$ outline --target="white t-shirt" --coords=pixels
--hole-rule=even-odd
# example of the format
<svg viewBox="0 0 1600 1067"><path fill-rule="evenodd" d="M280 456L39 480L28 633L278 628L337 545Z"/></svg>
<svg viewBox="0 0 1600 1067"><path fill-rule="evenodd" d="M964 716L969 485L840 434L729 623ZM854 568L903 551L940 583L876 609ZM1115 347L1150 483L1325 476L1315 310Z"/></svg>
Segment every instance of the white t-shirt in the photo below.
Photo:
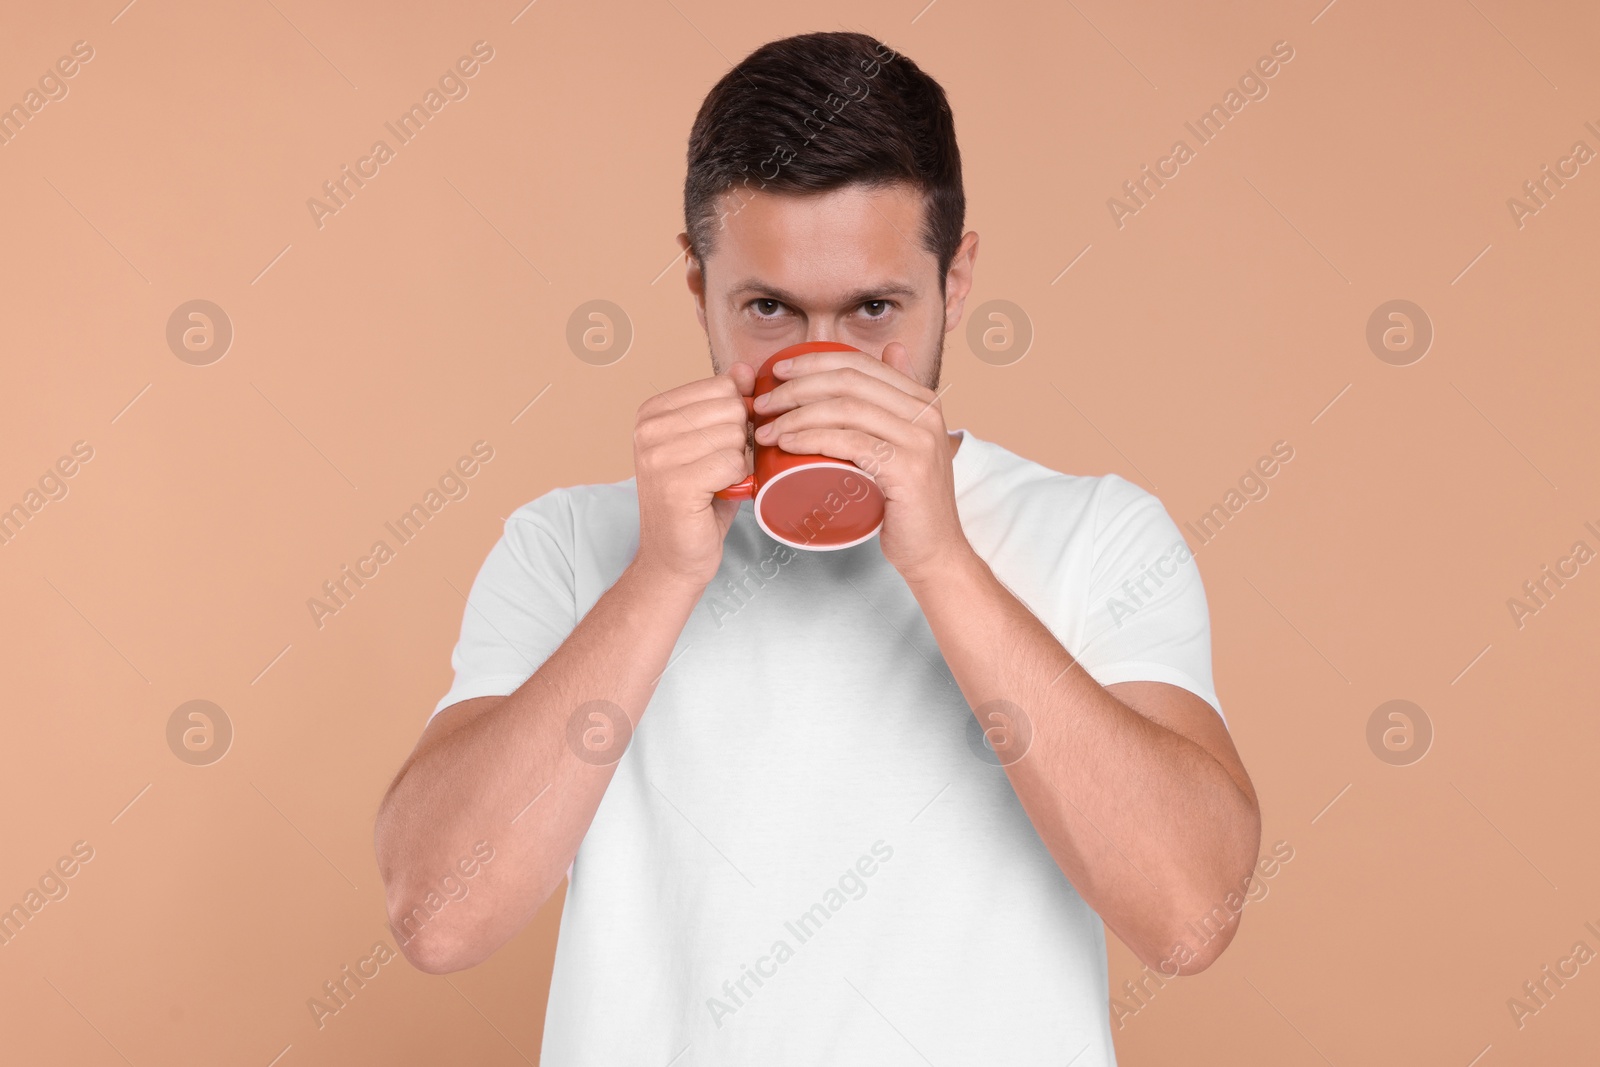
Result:
<svg viewBox="0 0 1600 1067"><path fill-rule="evenodd" d="M845 1065L1006 1063L1009 1067L1114 1065L1104 926L1048 854L947 667L917 602L874 539L843 551L794 551L763 534L745 501L726 538L721 570L690 617L569 871L542 1048L542 1065ZM959 516L971 546L1099 684L1152 679L1190 689L1216 708L1206 599L1197 567L1159 499L1120 477L1059 474L965 431L952 463ZM512 693L554 651L636 554L639 527L635 481L554 489L514 512L476 579L452 660L456 680L434 712L468 698Z"/></svg>

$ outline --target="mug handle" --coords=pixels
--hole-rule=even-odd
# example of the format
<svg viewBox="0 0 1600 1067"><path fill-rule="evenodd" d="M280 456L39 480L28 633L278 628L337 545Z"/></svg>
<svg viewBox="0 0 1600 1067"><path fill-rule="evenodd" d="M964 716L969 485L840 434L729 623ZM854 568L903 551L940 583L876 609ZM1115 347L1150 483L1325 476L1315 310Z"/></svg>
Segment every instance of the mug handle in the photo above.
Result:
<svg viewBox="0 0 1600 1067"><path fill-rule="evenodd" d="M754 475L747 476L739 482L713 493L716 499L741 501L753 499L755 495Z"/></svg>
<svg viewBox="0 0 1600 1067"><path fill-rule="evenodd" d="M753 500L756 493L754 474L752 473L736 483L713 493L714 497L718 499L739 501L748 500ZM743 397L748 417L753 418L753 397Z"/></svg>

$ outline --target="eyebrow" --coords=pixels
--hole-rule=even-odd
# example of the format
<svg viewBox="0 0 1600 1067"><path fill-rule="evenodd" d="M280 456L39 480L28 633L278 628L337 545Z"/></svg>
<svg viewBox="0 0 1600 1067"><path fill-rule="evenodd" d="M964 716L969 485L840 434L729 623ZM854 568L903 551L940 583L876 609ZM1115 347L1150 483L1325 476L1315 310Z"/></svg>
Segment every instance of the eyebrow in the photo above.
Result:
<svg viewBox="0 0 1600 1067"><path fill-rule="evenodd" d="M859 288L844 295L840 305L847 307L877 299L893 296L916 297L920 294L917 289L907 284L898 282L889 282L880 286ZM798 306L803 302L798 296L758 278L748 278L733 286L729 291L729 299L737 299L744 295L759 293L783 303Z"/></svg>

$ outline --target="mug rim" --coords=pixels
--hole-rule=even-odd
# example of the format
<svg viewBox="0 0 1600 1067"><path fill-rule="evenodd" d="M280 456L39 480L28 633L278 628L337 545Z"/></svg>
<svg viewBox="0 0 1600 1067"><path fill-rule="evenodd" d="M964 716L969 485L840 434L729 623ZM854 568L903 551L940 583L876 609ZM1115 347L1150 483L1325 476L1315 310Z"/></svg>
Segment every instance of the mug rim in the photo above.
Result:
<svg viewBox="0 0 1600 1067"><path fill-rule="evenodd" d="M842 466L859 473L876 485L876 479L868 472L858 466L837 461L807 463L785 469L763 484L753 499L752 504L756 520L761 529L774 539L792 548L805 551L833 551L857 546L877 536L882 526L881 520L871 531L854 540L837 544L817 545L813 543L799 543L785 536L781 536L768 527L761 510L761 503L768 490L791 474L813 469L838 469Z"/></svg>

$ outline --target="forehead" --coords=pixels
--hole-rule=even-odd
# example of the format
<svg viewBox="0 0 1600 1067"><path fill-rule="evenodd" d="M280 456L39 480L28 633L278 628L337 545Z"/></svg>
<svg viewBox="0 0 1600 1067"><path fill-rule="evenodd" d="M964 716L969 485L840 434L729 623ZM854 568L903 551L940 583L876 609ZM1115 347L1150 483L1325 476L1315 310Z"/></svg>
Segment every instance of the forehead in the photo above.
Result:
<svg viewBox="0 0 1600 1067"><path fill-rule="evenodd" d="M875 188L857 184L812 194L760 192L728 193L719 209L729 212L713 238L707 262L709 275L726 283L755 276L778 287L817 292L857 288L863 281L893 277L909 281L937 271L937 258L922 245L923 193L911 186L899 184Z"/></svg>

